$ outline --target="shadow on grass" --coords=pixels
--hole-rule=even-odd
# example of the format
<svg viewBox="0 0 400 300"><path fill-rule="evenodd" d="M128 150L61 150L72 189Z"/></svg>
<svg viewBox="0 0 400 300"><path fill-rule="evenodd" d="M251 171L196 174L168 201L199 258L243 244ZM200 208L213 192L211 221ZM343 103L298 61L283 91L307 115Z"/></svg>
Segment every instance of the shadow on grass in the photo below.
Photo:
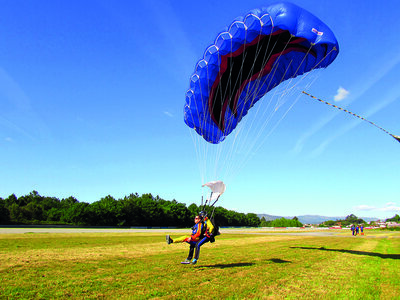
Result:
<svg viewBox="0 0 400 300"><path fill-rule="evenodd" d="M267 260L272 262L281 264L282 263L291 263L291 261L284 260L277 258L272 258Z"/></svg>
<svg viewBox="0 0 400 300"><path fill-rule="evenodd" d="M348 253L358 255L364 255L369 256L378 257L386 259L387 258L396 259L400 259L400 254L384 254L372 252L362 251L353 250L339 249L331 249L323 247L295 247L293 246L289 248L300 249L313 250L330 251L335 252Z"/></svg>
<svg viewBox="0 0 400 300"><path fill-rule="evenodd" d="M251 266L255 264L256 263L231 263L227 264L222 264L206 265L202 265L198 267L205 268L220 268L222 269L227 268L244 267Z"/></svg>

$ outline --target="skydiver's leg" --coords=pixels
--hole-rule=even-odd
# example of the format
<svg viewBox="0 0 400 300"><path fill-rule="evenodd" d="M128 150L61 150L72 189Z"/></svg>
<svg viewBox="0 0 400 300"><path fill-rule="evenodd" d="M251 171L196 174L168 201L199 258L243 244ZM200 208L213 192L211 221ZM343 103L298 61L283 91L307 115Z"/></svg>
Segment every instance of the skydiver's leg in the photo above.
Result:
<svg viewBox="0 0 400 300"><path fill-rule="evenodd" d="M173 239L168 236L170 235L167 235L167 242L168 244L172 243L177 243L186 242L187 240L190 236L183 236ZM169 243L168 242L169 240Z"/></svg>
<svg viewBox="0 0 400 300"><path fill-rule="evenodd" d="M174 243L177 243L186 242L189 237L190 239L190 236L186 235L187 236L182 236L175 239L174 238Z"/></svg>
<svg viewBox="0 0 400 300"><path fill-rule="evenodd" d="M195 242L191 242L189 243L190 245L189 251L187 259L188 260L190 261L193 257L193 254L196 247L196 243Z"/></svg>
<svg viewBox="0 0 400 300"><path fill-rule="evenodd" d="M194 258L197 260L199 259L200 251L200 247L204 244L210 241L211 240L207 237L205 237L202 239L198 242L197 242L195 250L195 254Z"/></svg>

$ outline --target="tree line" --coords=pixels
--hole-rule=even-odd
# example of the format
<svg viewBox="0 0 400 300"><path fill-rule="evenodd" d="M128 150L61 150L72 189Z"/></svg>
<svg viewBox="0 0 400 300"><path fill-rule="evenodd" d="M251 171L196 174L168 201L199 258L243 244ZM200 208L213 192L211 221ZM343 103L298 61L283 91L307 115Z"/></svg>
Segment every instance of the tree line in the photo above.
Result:
<svg viewBox="0 0 400 300"><path fill-rule="evenodd" d="M188 206L175 200L169 201L150 194L131 194L121 199L116 199L109 195L92 203L80 202L74 197L60 199L53 197L41 196L37 191L33 191L29 194L19 197L13 194L4 199L0 197L0 225L58 225L132 227L178 227L185 228L193 225L195 216L200 212L201 208L194 203ZM256 227L260 225L261 221L256 214L250 213L246 214L237 212L216 206L214 216L219 226L243 226Z"/></svg>
<svg viewBox="0 0 400 300"><path fill-rule="evenodd" d="M262 217L261 220L260 226L263 227L302 227L303 225L298 219L297 217L292 218L294 219L280 218L272 220L266 221L264 217Z"/></svg>

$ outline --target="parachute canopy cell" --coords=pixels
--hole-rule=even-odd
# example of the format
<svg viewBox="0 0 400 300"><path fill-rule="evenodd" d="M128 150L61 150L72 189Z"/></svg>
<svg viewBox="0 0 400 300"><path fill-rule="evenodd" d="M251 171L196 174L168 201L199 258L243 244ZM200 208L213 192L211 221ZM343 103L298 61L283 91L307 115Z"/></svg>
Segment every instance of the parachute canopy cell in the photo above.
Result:
<svg viewBox="0 0 400 300"><path fill-rule="evenodd" d="M210 188L212 192L211 199L209 199L209 201L213 201L215 200L225 192L226 188L225 184L221 181L211 181L213 182L209 182L202 185L202 187L204 187L206 186Z"/></svg>
<svg viewBox="0 0 400 300"><path fill-rule="evenodd" d="M190 86L186 94L186 99L184 109L184 121L208 142L216 144L224 140L226 136L230 134L252 106L267 93L282 82L318 68L325 68L334 61L340 50L337 41L331 30L319 19L307 11L295 5L288 3L280 3L264 8L254 10L233 22L225 32L221 32L216 38L214 43L205 50L203 58L199 60L190 79Z"/></svg>

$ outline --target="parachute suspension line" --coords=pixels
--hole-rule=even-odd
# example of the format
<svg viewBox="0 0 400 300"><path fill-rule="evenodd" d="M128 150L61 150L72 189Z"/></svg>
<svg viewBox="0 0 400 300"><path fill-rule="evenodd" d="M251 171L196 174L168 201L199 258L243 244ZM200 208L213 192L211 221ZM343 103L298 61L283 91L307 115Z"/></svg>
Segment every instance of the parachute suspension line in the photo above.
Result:
<svg viewBox="0 0 400 300"><path fill-rule="evenodd" d="M306 88L312 85L317 78L316 74L311 72L313 70L317 68L332 52L338 49L333 49L320 60L313 69L306 73L296 79L294 77L288 79L284 85L283 91L275 90L272 95L271 94L269 104L275 103L274 111L270 111L266 109L262 115L262 119L266 120L258 131L256 136L253 140L253 145L244 144L248 147L248 155L246 155L246 159L241 162L241 166L236 168L237 174L244 167L251 158L249 154L252 150L256 153L265 142L267 138L272 134L298 101L301 94L295 94L296 87L302 82L306 82L305 79L311 75L316 77L313 80L308 82ZM289 98L289 94L296 95L295 99L282 115L274 124L274 125L264 137L261 142L258 142L261 135L265 130L274 114ZM312 49L313 45L310 46L296 70L295 74L297 74ZM278 85L280 87L286 73L292 65L292 60L288 65ZM258 114L262 104L262 102L255 113ZM276 71L278 67L279 63L274 66ZM272 99L277 97L279 98L275 101ZM268 112L270 114L265 117ZM246 132L249 134L250 130ZM286 99L286 101L281 101ZM298 81L293 83L296 80Z"/></svg>
<svg viewBox="0 0 400 300"><path fill-rule="evenodd" d="M213 164L214 168L214 177L220 177L219 172L223 167L228 160L229 162L232 155L235 142L235 137L229 151L223 151L224 148L229 147L227 143L220 143L217 145L211 145L216 150L213 156L215 159ZM235 86L242 76L242 72L240 72L239 76L234 83L230 79L226 86L225 90L218 89L216 92L220 93L222 101L228 96L232 95L231 94L232 87ZM227 123L225 128L229 128L233 119L234 118L226 119ZM229 64L229 71L232 75L233 64ZM233 53L233 41L231 38L231 53ZM243 65L244 59L242 60L240 71L243 69ZM219 73L219 80L221 80L221 73ZM220 117L222 117L222 109L220 113L221 113ZM232 23L231 27L234 25ZM221 65L221 62L218 63ZM215 105L215 102L212 104ZM231 76L228 78L232 78Z"/></svg>
<svg viewBox="0 0 400 300"><path fill-rule="evenodd" d="M204 183L210 180L212 180L216 179L216 175L218 167L218 164L219 158L222 152L220 144L216 144L208 145L208 143L205 143L205 146L209 152L207 152L207 156L205 157L205 161L208 165L207 174ZM222 92L220 88L214 92L217 94L217 93L221 94ZM215 102L213 102L211 109L212 112L214 110ZM210 81L209 74L207 71L207 79L209 83ZM220 81L223 75L219 74L218 74L219 78ZM221 59L219 55L219 60ZM220 64L220 60L219 62L219 66ZM209 95L210 91L208 91ZM223 99L223 97L220 98ZM206 108L205 111L207 110Z"/></svg>
<svg viewBox="0 0 400 300"><path fill-rule="evenodd" d="M206 142L205 144L203 140L202 142L201 140L204 151L202 152L204 153L203 158L205 168L204 169L204 175L202 183L208 182L207 181L211 178L208 178L209 176L208 172L210 171L208 167L209 163L208 162L210 158L215 157L212 152L213 148L209 146L215 146L213 145L208 146ZM206 96L210 94L210 88L211 88L208 83L210 82L210 79L209 68L207 68L207 82L209 82L205 85L209 88L206 92ZM208 101L202 101L202 102L204 106L202 111L205 115L207 113ZM206 118L204 118L204 122L207 127L206 121ZM211 127L211 124L207 126Z"/></svg>
<svg viewBox="0 0 400 300"><path fill-rule="evenodd" d="M233 135L229 138L234 140L229 144L223 143L223 146L230 145L228 151L222 151L223 147L220 144L216 145L212 145L212 147L217 149L216 154L211 156L215 158L214 164L213 162L215 174L219 174L219 168L224 167L226 174L232 174L231 169L235 169L239 173L240 167L239 170L232 159L231 159L235 151L241 152L236 143L246 150L245 157L241 165L245 166L245 161L249 160L249 154L258 142L258 140L265 129L268 125L278 108L285 103L281 101L284 97L292 89L287 83L286 89L278 99L273 110L268 107L272 104L273 99L277 94L277 90L274 91L275 96L273 97L268 97L269 101L267 107L262 114L262 119L264 122L260 128L257 128L256 133L257 138L249 140L248 136L255 123L254 123L261 111L261 107L264 103L258 105L257 109L253 111L256 115L256 117L249 119L245 119L237 126ZM279 59L282 54L281 52L275 64L274 64L269 76L268 75L263 83L259 80L252 90L255 91L261 86L270 78L271 78L268 84L268 90L275 73L279 66ZM225 99L233 84L231 79L225 89L225 91L219 90L218 92L222 95L221 99ZM236 79L235 85L239 81L243 74L243 67L246 57L246 51L242 57L241 67L239 75ZM264 139L265 141L287 114L295 103L293 103L275 126L271 129L269 133ZM263 52L263 64L270 59L271 54L273 50L270 52ZM261 50L260 43L257 43L256 58L260 55ZM237 118L242 119L244 111L244 106L240 111ZM255 93L251 100L249 107L252 107L256 98ZM279 83L283 82L284 76L290 67L290 63L286 69L284 74ZM233 118L227 118L227 126L231 125ZM252 74L255 66L255 59L251 68L250 74ZM251 98L247 95L252 91L247 89L245 98ZM284 49L286 49L292 38L292 36L287 42ZM250 141L250 144L241 143L241 140ZM246 127L248 122L251 122L250 129ZM258 74L258 79L263 76L262 72ZM244 134L240 134L244 127L246 129ZM230 66L229 72L232 74L232 64ZM271 37L269 34L268 46L271 41ZM310 48L302 60L304 60L310 50ZM271 27L271 34L275 27ZM231 41L231 50L232 48L232 39ZM271 48L274 49L276 44ZM296 71L297 72L300 67L300 65ZM290 77L290 81L294 80Z"/></svg>
<svg viewBox="0 0 400 300"><path fill-rule="evenodd" d="M229 163L229 167L228 165L225 169L226 174L230 174L230 170L232 167L234 163L232 159L231 159L233 156L235 151L237 151L237 147L238 137L240 137L239 133L242 131L243 125L239 124L238 125L235 129L235 131L232 136L233 141L232 142L225 158L226 163L230 162ZM245 62L246 56L246 54L244 50L243 51L244 55L242 56L242 60L239 74L240 76L236 79L235 86L239 80L240 83L243 75L243 66ZM238 115L238 111L237 113L236 111L237 117L240 120L243 116L244 108L243 106ZM228 121L228 126L230 126L235 118L230 118ZM254 61L253 64L250 70L250 74L252 74L254 67ZM259 43L256 43L257 46L256 53L259 53ZM260 39L260 33L257 38ZM252 103L249 105L252 106ZM232 70L231 68L230 73ZM246 97L244 98L247 98L247 94ZM225 181L227 180L226 178Z"/></svg>
<svg viewBox="0 0 400 300"><path fill-rule="evenodd" d="M200 173L201 181L202 183L206 182L207 178L208 163L207 162L209 156L210 146L209 148L203 140L203 137L194 132L189 128L191 134L195 149L196 154L196 158L198 162L198 165ZM199 111L200 110L196 109L197 113L197 115L199 115ZM208 125L203 122L202 126L205 126ZM201 93L201 98L203 98L203 96ZM201 110L204 111L204 108ZM200 102L203 103L203 101Z"/></svg>
<svg viewBox="0 0 400 300"><path fill-rule="evenodd" d="M298 85L310 76L314 76L314 79L308 82L306 86L302 88L308 89L319 77L319 74L317 77L314 70L316 69L318 65L328 57L333 51L337 51L337 49L335 48L327 54L309 71L301 76L298 81L291 85L291 83L295 80L294 76L287 81L288 83L282 93L279 97L281 98L290 98L284 94L290 94L290 93L294 96ZM257 152L260 147L262 146L265 141L272 133L276 129L280 123L299 100L301 94L297 94L295 99L278 122L276 122L274 126L269 132L258 146L255 151ZM305 60L313 46L311 44L308 50L302 61L297 69L295 75L298 71L301 65ZM272 96L275 97L276 93ZM310 71L314 71L314 73L312 72Z"/></svg>
<svg viewBox="0 0 400 300"><path fill-rule="evenodd" d="M257 109L253 108L254 109L252 113L255 114L252 118L247 118L242 120L236 133L240 140L238 144L242 147L237 151L244 154L244 158L240 164L240 165L244 166L246 161L248 160L252 151L263 131L268 125L276 111L276 110L270 108L273 98L271 97L267 97L269 101L265 99L265 103L261 103L257 105ZM256 99L257 91L262 86L269 80L266 90L270 90L271 83L279 66L278 62L282 54L280 53L268 75L264 74L261 72L258 73L256 83L252 89L247 89L247 95L244 97L250 100L250 95L253 91L253 96L250 102L249 107L253 106ZM269 52L265 51L262 54L262 65L265 65L270 58L277 44L277 40ZM267 45L267 49L270 49L271 35L274 29L272 25ZM256 126L256 120L262 120L263 120L261 126L257 126L256 130L252 129ZM256 137L251 139L249 138L250 132L256 133ZM262 49L261 48L256 50L256 58L259 56ZM251 70L253 70L255 65L256 60L254 60ZM241 168L235 167L236 173L238 173ZM262 76L266 76L265 80L261 81ZM283 48L286 49L290 39ZM241 130L246 131L239 135ZM260 119L259 114L263 115ZM246 143L242 143L242 141L246 141ZM235 176L230 172L231 176ZM250 126L246 125L250 123ZM242 109L241 116L243 113ZM246 128L246 130L242 129Z"/></svg>
<svg viewBox="0 0 400 300"><path fill-rule="evenodd" d="M194 146L195 150L195 154L198 165L198 167L201 175L202 173L202 163L200 157L201 157L200 153L200 149L198 145L200 143L197 143L198 139L195 135L197 135L195 132L194 134L189 126L189 130Z"/></svg>
<svg viewBox="0 0 400 300"><path fill-rule="evenodd" d="M236 127L233 136L232 135L233 140L230 146L230 148L226 153L225 159L226 163L225 171L226 175L231 177L232 173L231 170L237 168L237 165L235 161L231 159L235 153L235 152L239 152L241 155L241 151L238 145L242 145L242 148L247 145L243 145L242 140L246 141L247 136L251 130L246 126L248 119L243 119L240 124ZM250 72L248 76L251 77L255 68L255 63L257 58L260 54L262 49L260 43L256 43L257 47L255 52L256 54L249 72ZM245 51L242 60L240 70L240 77L236 79L235 86L239 82L241 82L241 78L243 74L243 67L245 62L246 56ZM270 57L271 53L264 52L262 57L263 61L263 65ZM245 109L244 105L241 110L237 112L237 119L242 119ZM247 88L244 98L250 100L249 93L251 93L250 88ZM254 95L248 107L252 107L256 98ZM261 39L261 29L256 39ZM232 118L227 122L229 122L228 126L230 126L234 119ZM243 128L247 128L243 134L239 134L243 131ZM269 35L268 46L270 43L271 38ZM262 72L260 72L257 78L260 78ZM257 86L252 89L255 90L258 88ZM225 181L229 181L229 179L225 178ZM271 28L271 34L273 29ZM266 47L269 48L269 46Z"/></svg>
<svg viewBox="0 0 400 300"><path fill-rule="evenodd" d="M289 78L284 86L283 91L275 90L272 95L270 95L267 108L261 113L261 119L264 120L261 127L257 128L255 138L250 140L248 137L254 125L254 120L259 119L257 116L262 111L261 108L264 103L259 104L256 110L254 110L256 117L249 119L244 119L238 126L235 131L234 139L242 148L246 148L245 158L237 165L232 162L226 170L226 174L229 174L229 177L235 177L251 158L250 154L253 150L256 152L263 145L265 141L275 130L294 106L300 98L299 93L296 98L286 110L281 117L268 132L260 143L259 142L260 137L263 133L275 114L275 113L289 98L289 94L294 93L295 87L305 80L311 73L311 70L302 76L293 84L294 78ZM267 76L264 82L259 81L254 90L265 84L269 77L272 79L276 71L279 67L279 61L280 55L270 72L271 76ZM296 70L295 75L298 72L311 50L313 45L310 46ZM287 72L290 69L292 62L291 60L286 68L284 73L280 81L277 85L279 86L284 79ZM228 160L232 156L236 146L232 143L231 150L227 152L226 159ZM313 70L336 49L334 49L324 56L312 70ZM317 79L316 77L313 81L308 83L308 88ZM268 107L273 103L276 104L272 110ZM245 126L246 130L242 135L239 134ZM254 95L250 105L251 108L255 99ZM266 58L270 58L265 55L270 53L264 53L264 63ZM247 126L248 122L251 122L250 129ZM240 118L242 119L243 109L240 114ZM268 84L268 89L270 88L271 80ZM241 143L242 140L247 141L247 143ZM290 43L289 39L285 47ZM248 88L247 93L252 92ZM277 97L279 98L275 101L273 99ZM251 69L254 69L254 62ZM259 55L259 51L257 49L257 55ZM228 181L228 177L224 180ZM261 74L257 76L260 78ZM236 149L240 152L240 149Z"/></svg>
<svg viewBox="0 0 400 300"><path fill-rule="evenodd" d="M282 94L271 110L270 107L275 96L269 97L268 106L261 109L265 103L258 104L257 109L254 111L255 115L253 118L243 120L240 126L246 127L246 132L240 135L240 139L248 143L239 143L245 149L244 159L234 168L235 172L229 172L230 176L233 177L243 168L250 159L250 155L257 143L260 148L259 140L264 131L281 105L279 100L283 98ZM264 81L258 80L254 88L254 91L258 90L260 86L263 86L269 78L268 91L275 73L279 66L279 60L283 52L281 52L269 73L266 77ZM249 135L255 125L255 120L259 119L262 120L261 125L257 127L255 138L249 139ZM286 112L270 131L268 135L263 139L263 143L283 119L294 104L293 103ZM263 60L263 66L270 58L271 54L276 45L275 42L270 53L264 53ZM287 72L290 68L292 62L289 63L278 85L283 81ZM252 107L254 102L256 99L256 92L251 101L250 107ZM261 77L265 75L261 71L256 78L261 80ZM283 49L286 49L292 38L291 36ZM248 88L246 98L249 98L248 94L252 92ZM254 70L255 59L251 70ZM286 90L289 90L289 84L286 85ZM250 123L250 127L246 126L249 121ZM258 56L260 51L257 51L256 57ZM276 96L277 92L275 89L274 93ZM273 32L273 26L270 31ZM262 119L257 115L261 114L261 118ZM268 43L270 43L271 35ZM237 134L240 133L238 129ZM307 55L310 50L310 48L306 55ZM297 74L298 69L296 71Z"/></svg>
<svg viewBox="0 0 400 300"><path fill-rule="evenodd" d="M201 179L202 183L206 182L207 162L207 157L209 149L204 143L202 140L202 136L195 134L195 140L198 142L195 142L196 153L198 154L198 158L197 156L198 161ZM209 91L203 91L201 90L203 85L199 83L201 101L199 101L195 101L197 116L198 119L201 120L200 116L200 112L204 112L206 109L207 103L205 102L203 97L204 93L209 93ZM208 125L207 124L205 120L206 119L204 119L201 124L201 128L203 128ZM199 102L201 106L201 110L197 108L197 106ZM202 78L198 78L199 81ZM207 70L207 74L209 74L208 73L208 69ZM209 76L207 75L207 80ZM195 95L196 97L199 95ZM193 134L192 132L191 130L191 134Z"/></svg>
<svg viewBox="0 0 400 300"><path fill-rule="evenodd" d="M195 150L196 156L197 161L201 179L202 184L206 180L205 175L206 177L207 163L206 158L207 154L207 150L208 148L204 146L204 141L202 141L202 137L191 130L190 131Z"/></svg>
<svg viewBox="0 0 400 300"><path fill-rule="evenodd" d="M257 110L255 110L255 114L254 118L252 118L250 126L246 132L246 135L241 136L242 140L247 140L247 137L252 130L258 115L260 111L261 105L257 105ZM263 60L262 65L266 65L265 64L271 57L271 55L277 43L275 43L270 53L264 52ZM254 91L259 90L260 86L262 86L260 80L258 80L257 83L254 88ZM251 100L250 105L251 108L254 104L254 102L256 99L256 93L254 93L254 95ZM270 74L275 74L275 73L277 69L277 65L274 65L272 71L271 69ZM248 99L251 92L251 90L247 88L247 93L245 97L246 98ZM261 71L257 76L257 79L260 79L264 75ZM254 69L256 60L254 60L253 64L251 69L253 70ZM269 45L271 40L271 36L269 34L269 38L267 46L268 44ZM269 118L268 117L264 123L268 123L269 122ZM249 119L246 119L244 123L245 124L247 124ZM269 108L269 105L273 102L269 101L267 108ZM257 57L261 50L260 48L260 50L256 52L259 53L255 56ZM270 86L271 81L268 85L268 90ZM271 29L271 34L273 30L273 26ZM268 111L267 109L263 112ZM253 147L249 147L247 149L251 148ZM243 115L243 111L242 109L242 113ZM276 60L279 60L279 56L278 59ZM285 47L286 48L287 44ZM272 75L271 78L273 77Z"/></svg>
<svg viewBox="0 0 400 300"><path fill-rule="evenodd" d="M195 133L195 137L194 141L200 173L202 183L205 183L208 179L210 170L209 165L216 166L215 162L210 164L209 162L213 157L216 161L219 152L213 153L213 149L214 150L218 151L219 148L218 145L208 145L208 143L205 143L202 136ZM208 101L204 101L203 95L209 95L210 91L210 87L208 83L210 80L210 76L208 67L207 65L206 72L206 79L199 78L199 80L207 80L207 84L199 84L201 101L195 101L197 108L197 103L200 102L201 104L201 109L196 109L197 115L197 119L202 121L201 128L206 128L206 133L211 125L207 124L206 119L201 117L200 112L207 113L208 108ZM200 90L203 86L207 86L208 90L204 91ZM199 65L203 60L204 65L209 63L203 59L198 62ZM205 51L211 51L210 48ZM194 95L199 97L199 94ZM189 127L190 132L192 132ZM215 167L214 172L215 174Z"/></svg>
<svg viewBox="0 0 400 300"><path fill-rule="evenodd" d="M245 162L249 160L252 151L262 133L264 128L267 127L276 111L271 107L273 98L269 98L270 100L265 108L262 103L258 104L256 109L254 110L252 118L247 118L243 120L241 126L247 129L239 136L239 140L238 144L242 146L238 151L243 154L243 159L240 161L239 166L235 166L232 169L236 172L229 172L230 176L233 177L245 166ZM264 81L259 80L266 75L261 72L257 75L258 82L254 87L254 91L258 90L262 86L269 80L267 87L268 91L270 89L271 83L279 66L278 62L281 55L281 53ZM264 52L263 61L263 66L269 60L277 44L277 41L272 47L271 52ZM256 91L254 93L249 106L252 107L256 98ZM256 130L252 129L256 126L256 120L260 120L261 126L257 126ZM256 134L255 138L250 139L249 136L252 131ZM248 98L252 90L248 89L245 98ZM269 36L268 45L271 43L271 36ZM289 42L288 41L284 48L285 50ZM262 119L257 115L262 114ZM254 69L255 59L252 68ZM273 30L271 27L271 34Z"/></svg>
<svg viewBox="0 0 400 300"><path fill-rule="evenodd" d="M204 150L201 146L201 138L196 133L192 133L192 131L190 127L189 128L189 129L194 146L196 155L196 158L198 163L198 167L200 172L200 176L203 177L204 172L205 164L204 165L204 160L200 159L205 155L202 153ZM188 105L192 106L193 104L196 108L197 117L200 121L200 114L199 116L198 102L200 101L196 101L195 97L197 97L198 93L197 94L193 93L192 97L189 99L193 100L189 102ZM192 118L193 120L193 112L192 114L193 109L189 109ZM203 94L204 93L200 92L201 100L203 100ZM202 105L202 112L204 108L204 105ZM202 123L200 127L201 127L205 126ZM202 85L200 84L199 83L200 90ZM198 81L202 79L198 77ZM203 101L199 102L203 104Z"/></svg>
<svg viewBox="0 0 400 300"><path fill-rule="evenodd" d="M203 182L217 178L219 172L221 155L224 153L223 148L225 147L224 143L220 143L216 144L208 145L205 143L204 147L208 150L203 153L205 153L204 160L208 167L205 171L207 172L206 177L211 177L206 179ZM219 86L215 93L221 95L220 99L225 99L227 91L228 86L224 92ZM207 79L210 83L210 75L207 68ZM211 109L213 112L215 104L217 103L213 101ZM220 82L222 78L222 73L218 73L219 78ZM218 65L221 65L221 56L218 57L219 60ZM231 38L231 50L233 47L233 42ZM204 108L203 111L206 112L208 108ZM232 66L230 66L230 73L232 69ZM206 92L208 92L208 96L210 94L210 90ZM231 85L231 81L229 81L228 84ZM204 102L204 106L208 104ZM209 84L206 85L210 88ZM209 149L210 153L207 153ZM222 110L221 113L222 116Z"/></svg>
<svg viewBox="0 0 400 300"><path fill-rule="evenodd" d="M205 149L206 148L202 147L201 138L196 132L192 132L191 128L189 128L189 129L194 146L195 150L196 157L201 178L202 182L204 180L203 175L204 177L204 171L206 167L206 165L202 157L204 157L204 153ZM198 111L197 108L196 111Z"/></svg>
<svg viewBox="0 0 400 300"><path fill-rule="evenodd" d="M232 177L233 173L231 169L237 169L237 163L236 166L231 158L235 151L242 153L238 146L236 146L236 143L243 146L240 148L246 147L246 151L247 153L243 156L246 157L251 150L252 145L241 143L242 140L249 141L247 137L253 125L255 117L250 122L248 118L246 118L240 122L236 128L233 137L233 142L226 158L227 162L231 163L225 168L226 174ZM255 58L252 65L250 69L250 73L249 77L252 77L253 71L255 66L255 62L261 51L261 47L259 47L260 43L256 43L257 46ZM263 65L270 57L271 53L263 52ZM238 115L238 119L242 119L245 107L243 106ZM247 94L243 98L250 100L249 95L251 92L249 87L246 91ZM254 95L248 107L252 107L256 96ZM250 129L246 126L248 122L252 123ZM242 66L244 64L245 56L242 56ZM252 88L255 92L258 88L257 85ZM259 105L258 109L253 112L257 115L259 110ZM240 75L242 75L243 67L240 68ZM244 127L246 129L244 133L240 134ZM257 79L261 78L260 77L262 72L260 72ZM271 37L269 37L268 44L270 43ZM271 28L272 33L273 28ZM225 181L227 180L225 177Z"/></svg>
<svg viewBox="0 0 400 300"><path fill-rule="evenodd" d="M270 96L271 101L268 103L271 103L273 98L278 97L273 111L269 112L269 118L265 118L265 121L262 126L258 131L257 135L253 140L253 144L249 148L249 154L252 150L256 153L263 144L264 144L266 139L272 134L289 112L299 100L301 94L297 94L294 101L291 104L286 110L278 121L273 123L275 124L264 137L261 142L258 142L262 133L263 133L269 122L269 120L274 114L286 101L282 102L281 100L289 99L289 94L295 95L295 90L297 85L304 81L306 77L310 76L311 70L298 79L298 81L293 84L292 83L295 79L294 77L290 78L286 83L282 92L275 90L272 96ZM309 54L311 50L313 45L310 45L295 73L296 75L299 70L301 66ZM236 168L237 173L245 166L250 159L250 155L247 155L245 161L244 159L241 163L242 166ZM279 87L285 77L285 75L292 63L292 60L288 65L278 85ZM307 87L311 86L313 82L318 78L316 76L315 79L307 84ZM315 66L317 66L332 52L330 52ZM264 116L268 110L265 110L262 115L262 119L264 119ZM261 106L260 105L256 111L257 115ZM276 68L278 68L278 64L276 64ZM291 41L289 39L288 43ZM313 70L316 68L314 66Z"/></svg>
<svg viewBox="0 0 400 300"><path fill-rule="evenodd" d="M317 69L320 64L335 51L337 51L336 47L332 47L334 48L330 50L329 53L325 54L323 58L309 71L306 73L302 75L301 80L296 84L292 87L294 88L302 81L303 81L307 78L312 74L314 75L312 71L316 72L313 70ZM313 45L312 44L309 50L311 49ZM291 78L292 81L295 78ZM308 85L311 86L311 84ZM313 82L315 81L314 79Z"/></svg>
<svg viewBox="0 0 400 300"><path fill-rule="evenodd" d="M304 91L302 91L302 93L320 102L328 105L347 113L355 117L367 122L372 125L389 135L395 139L399 142L400 142L400 136L392 134L383 128L372 122L366 119L365 118L345 109L330 103L321 99L317 98L314 96Z"/></svg>
<svg viewBox="0 0 400 300"><path fill-rule="evenodd" d="M247 53L246 54L247 38L247 34L246 34L244 42L243 41L242 60L240 66L239 77L238 75L232 87L232 83L230 80L230 84L229 89L230 87L229 95L232 96L232 88L235 88L238 84L238 83L242 82L243 72L244 62L245 64ZM236 143L237 134L235 132L233 141L231 146L231 150L227 152L229 153L229 157L233 152L234 146ZM238 111L232 113L237 116L238 121L242 118L243 110L242 108L242 110L238 115ZM231 126L234 119L232 116L231 118L227 120L227 127ZM230 74L229 78L233 78L232 77L233 64L232 63L230 70ZM258 47L258 42L257 44L257 49ZM231 44L232 46L232 41ZM254 67L254 62L253 65Z"/></svg>

